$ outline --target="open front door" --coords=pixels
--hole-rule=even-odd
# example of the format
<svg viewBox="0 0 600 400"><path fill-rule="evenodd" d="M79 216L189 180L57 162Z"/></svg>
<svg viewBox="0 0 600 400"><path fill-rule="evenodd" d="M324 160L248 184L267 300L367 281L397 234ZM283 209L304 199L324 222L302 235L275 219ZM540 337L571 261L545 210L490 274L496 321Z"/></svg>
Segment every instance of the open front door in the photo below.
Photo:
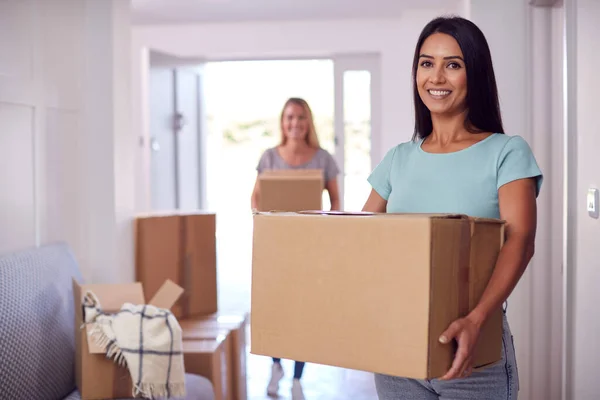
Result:
<svg viewBox="0 0 600 400"><path fill-rule="evenodd" d="M153 210L165 210L180 209L191 210L204 208L206 204L205 175L205 148L204 143L202 87L203 61L194 59L184 59L162 53L152 51L150 55L149 96L150 166L151 206Z"/></svg>

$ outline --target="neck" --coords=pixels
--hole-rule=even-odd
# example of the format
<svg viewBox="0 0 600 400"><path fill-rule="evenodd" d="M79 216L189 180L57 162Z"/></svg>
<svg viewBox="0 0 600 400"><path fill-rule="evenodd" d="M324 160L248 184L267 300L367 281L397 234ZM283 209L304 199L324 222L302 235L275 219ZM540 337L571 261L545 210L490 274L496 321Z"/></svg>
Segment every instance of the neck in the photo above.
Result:
<svg viewBox="0 0 600 400"><path fill-rule="evenodd" d="M458 140L469 133L465 127L466 111L462 112L463 113L453 115L437 114L431 114L433 131L429 136L429 140L437 142L441 144L446 144Z"/></svg>
<svg viewBox="0 0 600 400"><path fill-rule="evenodd" d="M284 147L288 150L293 153L297 153L301 152L305 150L309 147L306 141L305 140L289 139L285 143Z"/></svg>

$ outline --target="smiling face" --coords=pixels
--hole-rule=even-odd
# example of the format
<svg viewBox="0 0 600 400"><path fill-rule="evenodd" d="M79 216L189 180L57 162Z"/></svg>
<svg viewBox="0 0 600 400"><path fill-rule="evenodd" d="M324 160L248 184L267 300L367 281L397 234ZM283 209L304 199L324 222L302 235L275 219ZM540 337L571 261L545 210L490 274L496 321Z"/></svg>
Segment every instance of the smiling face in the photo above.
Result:
<svg viewBox="0 0 600 400"><path fill-rule="evenodd" d="M434 33L424 41L419 53L419 59L416 77L416 81L419 95L422 101L432 114L445 115L455 115L466 111L467 81L467 76L463 54L457 41L449 35L441 33Z"/></svg>
<svg viewBox="0 0 600 400"><path fill-rule="evenodd" d="M294 103L289 103L284 110L282 120L282 125L283 131L287 139L294 140L306 140L308 132L308 119L305 111L303 107Z"/></svg>

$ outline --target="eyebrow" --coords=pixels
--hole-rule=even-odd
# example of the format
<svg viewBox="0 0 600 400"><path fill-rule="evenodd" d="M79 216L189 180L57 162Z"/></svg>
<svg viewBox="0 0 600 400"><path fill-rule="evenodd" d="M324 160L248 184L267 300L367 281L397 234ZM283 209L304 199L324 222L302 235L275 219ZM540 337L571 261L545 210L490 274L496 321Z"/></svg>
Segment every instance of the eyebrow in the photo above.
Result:
<svg viewBox="0 0 600 400"><path fill-rule="evenodd" d="M442 58L445 60L458 59L462 61L464 61L464 59L462 57L458 56L449 56ZM422 54L418 57L423 58L434 59L434 57L426 54Z"/></svg>

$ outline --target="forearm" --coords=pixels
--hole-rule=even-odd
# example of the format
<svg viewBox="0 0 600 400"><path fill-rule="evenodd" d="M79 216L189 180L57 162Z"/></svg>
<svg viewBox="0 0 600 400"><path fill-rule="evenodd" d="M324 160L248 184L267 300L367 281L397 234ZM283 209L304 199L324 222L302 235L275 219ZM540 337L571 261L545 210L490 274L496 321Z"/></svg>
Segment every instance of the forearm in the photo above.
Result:
<svg viewBox="0 0 600 400"><path fill-rule="evenodd" d="M339 193L337 189L337 186L333 188L328 186L327 191L329 196L331 208L330 207L331 211L339 211L341 210Z"/></svg>
<svg viewBox="0 0 600 400"><path fill-rule="evenodd" d="M469 318L479 326L483 325L490 315L504 303L516 286L528 265L534 253L534 238L527 238L511 237L506 241L499 254L494 271L486 288L478 304L469 314Z"/></svg>
<svg viewBox="0 0 600 400"><path fill-rule="evenodd" d="M339 199L331 199L330 197L331 206L331 210L334 211L339 211L341 207L340 208L340 203Z"/></svg>

